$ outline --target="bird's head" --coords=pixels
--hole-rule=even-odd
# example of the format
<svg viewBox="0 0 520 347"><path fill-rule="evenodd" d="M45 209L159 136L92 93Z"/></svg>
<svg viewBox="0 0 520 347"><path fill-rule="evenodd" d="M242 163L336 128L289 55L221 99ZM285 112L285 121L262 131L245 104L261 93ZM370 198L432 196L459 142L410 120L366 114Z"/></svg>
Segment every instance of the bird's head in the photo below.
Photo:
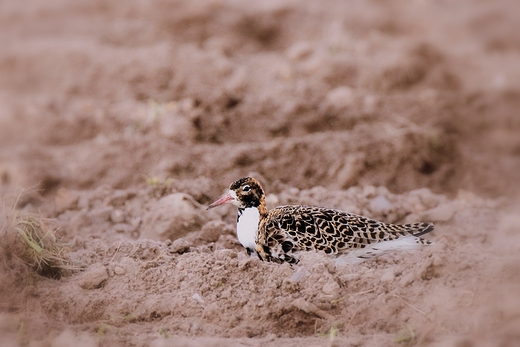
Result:
<svg viewBox="0 0 520 347"><path fill-rule="evenodd" d="M229 191L217 200L208 206L207 210L221 205L230 203L240 208L261 208L265 206L265 195L262 187L256 179L249 177L244 177L233 182L229 187Z"/></svg>

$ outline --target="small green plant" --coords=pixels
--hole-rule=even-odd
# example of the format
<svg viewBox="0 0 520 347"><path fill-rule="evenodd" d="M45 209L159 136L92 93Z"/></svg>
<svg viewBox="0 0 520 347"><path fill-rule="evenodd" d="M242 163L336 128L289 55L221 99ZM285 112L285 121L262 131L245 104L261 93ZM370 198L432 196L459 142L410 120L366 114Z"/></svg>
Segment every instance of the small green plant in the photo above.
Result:
<svg viewBox="0 0 520 347"><path fill-rule="evenodd" d="M412 327L408 325L406 325L400 330L399 330L395 339L394 342L400 344L407 346L411 346L415 344L416 342L416 335Z"/></svg>
<svg viewBox="0 0 520 347"><path fill-rule="evenodd" d="M338 334L339 330L336 326L331 326L328 332L319 334L320 337L327 338L329 341L329 346L332 346Z"/></svg>
<svg viewBox="0 0 520 347"><path fill-rule="evenodd" d="M99 337L103 337L104 336L110 331L110 327L107 325L103 323L100 323L98 327L96 329L96 333Z"/></svg>
<svg viewBox="0 0 520 347"><path fill-rule="evenodd" d="M159 331L159 335L165 338L166 339L170 338L171 335L169 334L168 330L162 327L160 327Z"/></svg>
<svg viewBox="0 0 520 347"><path fill-rule="evenodd" d="M163 180L156 176L152 177L145 175L144 176L145 181L149 186L154 187L160 187L169 188L171 187L173 183L173 179L172 178L168 178Z"/></svg>
<svg viewBox="0 0 520 347"><path fill-rule="evenodd" d="M332 326L329 331L328 336L330 342L333 342L337 336L338 330L335 326Z"/></svg>
<svg viewBox="0 0 520 347"><path fill-rule="evenodd" d="M150 112L153 114L149 117L152 117L154 119L161 115L161 114L165 112L174 110L178 107L176 102L158 102L152 99L148 102L150 108Z"/></svg>
<svg viewBox="0 0 520 347"><path fill-rule="evenodd" d="M20 319L18 322L17 332L20 339L21 345L28 345L29 341L28 340L27 327L24 321Z"/></svg>

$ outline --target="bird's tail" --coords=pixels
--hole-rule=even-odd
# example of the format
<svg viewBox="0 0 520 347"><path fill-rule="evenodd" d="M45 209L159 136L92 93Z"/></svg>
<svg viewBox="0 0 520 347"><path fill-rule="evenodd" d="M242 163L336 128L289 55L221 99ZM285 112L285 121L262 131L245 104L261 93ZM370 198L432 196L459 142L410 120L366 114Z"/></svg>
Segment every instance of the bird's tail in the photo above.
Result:
<svg viewBox="0 0 520 347"><path fill-rule="evenodd" d="M427 223L422 222L418 223L399 225L392 225L400 230L396 233L402 235L395 239L371 244L363 249L356 249L343 256L338 257L336 261L336 265L347 264L356 264L368 259L370 259L386 253L397 251L405 251L417 249L425 245L432 245L433 242L419 237L434 230L434 223Z"/></svg>
<svg viewBox="0 0 520 347"><path fill-rule="evenodd" d="M435 229L434 228L434 223L420 222L419 223L407 224L401 225L406 228L409 233L414 236L419 237L430 232Z"/></svg>

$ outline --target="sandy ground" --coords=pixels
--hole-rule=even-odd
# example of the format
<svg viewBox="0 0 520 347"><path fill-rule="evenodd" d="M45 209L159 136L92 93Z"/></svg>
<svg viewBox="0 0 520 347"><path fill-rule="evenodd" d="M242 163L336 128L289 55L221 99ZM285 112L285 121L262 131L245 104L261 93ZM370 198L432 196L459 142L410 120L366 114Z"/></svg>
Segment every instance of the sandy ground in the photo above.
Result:
<svg viewBox="0 0 520 347"><path fill-rule="evenodd" d="M0 183L2 202L0 213L0 346L357 346L520 346L520 184L520 3L516 1L265 1L261 2L225 1L0 1ZM309 204L337 208L389 222L435 221L436 230L427 236L436 244L416 252L387 255L355 266L341 265L321 254L306 254L298 266L272 264L249 258L234 236L235 210L231 207L205 211L205 206L220 195L234 179L247 175L258 177L268 192L268 208L281 204ZM39 213L67 247L66 259L77 270L37 274L21 257L12 219L24 213Z"/></svg>

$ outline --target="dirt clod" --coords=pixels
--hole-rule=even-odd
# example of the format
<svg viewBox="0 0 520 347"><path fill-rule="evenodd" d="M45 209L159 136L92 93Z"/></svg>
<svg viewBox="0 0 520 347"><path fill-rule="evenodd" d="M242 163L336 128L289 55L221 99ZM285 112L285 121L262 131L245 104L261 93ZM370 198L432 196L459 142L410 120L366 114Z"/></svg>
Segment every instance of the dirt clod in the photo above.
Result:
<svg viewBox="0 0 520 347"><path fill-rule="evenodd" d="M95 264L87 269L85 272L80 275L79 284L83 289L97 289L104 285L105 281L109 278L106 267L99 264Z"/></svg>

